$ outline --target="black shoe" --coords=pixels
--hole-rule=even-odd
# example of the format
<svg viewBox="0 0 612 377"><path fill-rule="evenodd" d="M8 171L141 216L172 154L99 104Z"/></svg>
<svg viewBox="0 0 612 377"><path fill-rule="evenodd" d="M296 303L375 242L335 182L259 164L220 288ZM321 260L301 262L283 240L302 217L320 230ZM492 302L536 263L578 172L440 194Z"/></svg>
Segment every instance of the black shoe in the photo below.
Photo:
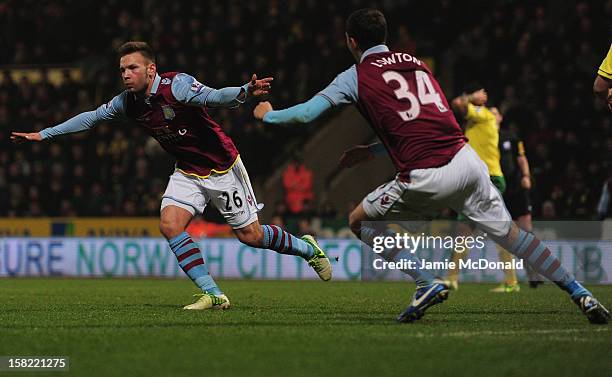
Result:
<svg viewBox="0 0 612 377"><path fill-rule="evenodd" d="M607 324L611 316L609 311L600 303L594 297L589 295L585 295L572 300L577 304L581 310L587 317L590 323L595 324Z"/></svg>
<svg viewBox="0 0 612 377"><path fill-rule="evenodd" d="M544 282L540 280L535 280L531 281L530 279L529 283L529 287L535 289L537 289L539 285L545 284L544 283Z"/></svg>

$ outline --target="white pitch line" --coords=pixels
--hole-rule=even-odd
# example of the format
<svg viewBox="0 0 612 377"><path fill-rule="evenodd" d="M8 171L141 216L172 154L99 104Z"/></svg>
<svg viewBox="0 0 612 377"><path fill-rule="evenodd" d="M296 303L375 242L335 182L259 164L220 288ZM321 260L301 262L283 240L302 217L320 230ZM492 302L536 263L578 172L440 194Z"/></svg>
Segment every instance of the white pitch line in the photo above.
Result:
<svg viewBox="0 0 612 377"><path fill-rule="evenodd" d="M490 336L535 335L545 335L549 334L553 335L566 334L598 332L608 332L608 328L602 328L586 329L564 329L542 330L518 330L496 331L464 331L444 333L428 333L418 332L410 335L419 338L457 337L465 337Z"/></svg>

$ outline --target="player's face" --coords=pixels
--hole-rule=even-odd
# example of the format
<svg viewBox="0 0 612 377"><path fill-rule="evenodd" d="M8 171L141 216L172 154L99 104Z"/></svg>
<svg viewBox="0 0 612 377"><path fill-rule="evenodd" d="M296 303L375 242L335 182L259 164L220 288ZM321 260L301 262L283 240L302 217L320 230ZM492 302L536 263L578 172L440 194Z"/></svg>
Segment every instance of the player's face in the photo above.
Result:
<svg viewBox="0 0 612 377"><path fill-rule="evenodd" d="M139 51L122 56L120 60L120 69L123 83L128 91L137 93L146 90L155 77L156 71L155 64L148 60Z"/></svg>

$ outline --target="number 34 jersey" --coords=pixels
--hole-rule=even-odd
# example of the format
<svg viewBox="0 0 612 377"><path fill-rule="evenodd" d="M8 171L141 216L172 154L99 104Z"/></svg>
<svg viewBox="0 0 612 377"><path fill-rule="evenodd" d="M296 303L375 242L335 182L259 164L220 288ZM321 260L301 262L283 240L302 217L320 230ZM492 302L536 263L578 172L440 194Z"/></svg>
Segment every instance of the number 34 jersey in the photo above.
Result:
<svg viewBox="0 0 612 377"><path fill-rule="evenodd" d="M319 93L334 105L349 103L356 103L359 110L374 130L386 148L400 177L408 179L411 170L445 166L465 144L467 140L456 120L438 83L425 63L406 53L389 51L385 45L378 45L365 51L359 64L340 74L336 78L328 87Z"/></svg>

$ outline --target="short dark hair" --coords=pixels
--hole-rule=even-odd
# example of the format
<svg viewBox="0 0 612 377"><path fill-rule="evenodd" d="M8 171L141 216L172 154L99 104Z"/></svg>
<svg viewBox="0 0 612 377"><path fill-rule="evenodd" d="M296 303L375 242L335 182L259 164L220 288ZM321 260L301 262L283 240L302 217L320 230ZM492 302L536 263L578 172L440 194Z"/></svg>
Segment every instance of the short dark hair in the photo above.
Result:
<svg viewBox="0 0 612 377"><path fill-rule="evenodd" d="M123 57L124 56L132 53L137 52L141 53L145 58L155 63L155 58L153 49L149 45L148 43L140 41L129 41L120 46L117 50L119 57Z"/></svg>
<svg viewBox="0 0 612 377"><path fill-rule="evenodd" d="M484 89L484 86L481 84L477 82L470 82L472 83L468 83L464 88L464 93L469 94L471 94L482 89Z"/></svg>
<svg viewBox="0 0 612 377"><path fill-rule="evenodd" d="M387 35L387 25L386 20L382 12L376 9L364 8L353 12L348 18L346 22L346 33L357 41L360 49L364 51L369 48L376 45L385 43Z"/></svg>

